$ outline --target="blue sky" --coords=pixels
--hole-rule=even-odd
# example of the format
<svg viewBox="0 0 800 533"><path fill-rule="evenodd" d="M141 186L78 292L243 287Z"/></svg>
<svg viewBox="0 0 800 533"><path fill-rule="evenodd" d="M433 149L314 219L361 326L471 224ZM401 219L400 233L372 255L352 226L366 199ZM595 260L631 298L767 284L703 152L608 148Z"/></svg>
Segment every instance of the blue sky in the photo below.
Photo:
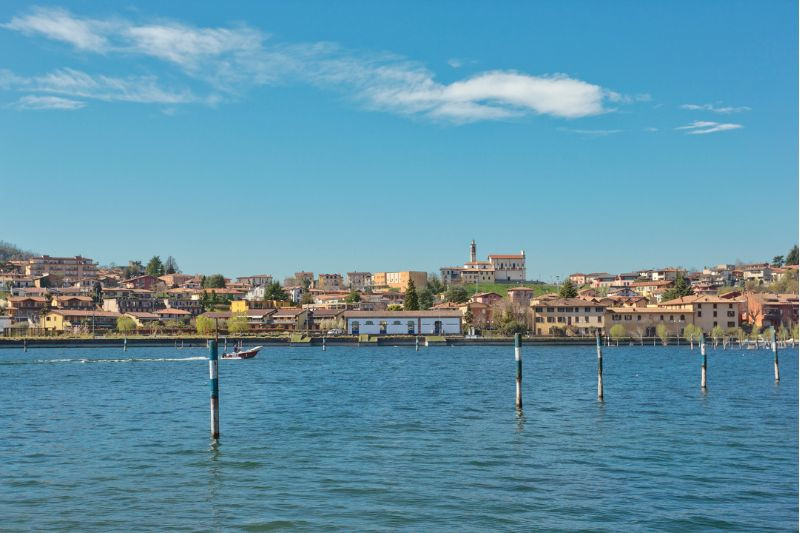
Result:
<svg viewBox="0 0 800 533"><path fill-rule="evenodd" d="M424 2L230 2L223 4L128 2L38 4L7 1L0 8L0 171L5 225L0 238L42 253L90 256L104 263L173 255L184 270L242 275L264 272L282 276L301 269L328 272L435 269L466 260L469 240L477 239L479 255L527 250L529 277L548 280L571 271L617 271L671 265L695 267L723 262L764 260L786 252L798 237L797 12L794 2Z"/></svg>

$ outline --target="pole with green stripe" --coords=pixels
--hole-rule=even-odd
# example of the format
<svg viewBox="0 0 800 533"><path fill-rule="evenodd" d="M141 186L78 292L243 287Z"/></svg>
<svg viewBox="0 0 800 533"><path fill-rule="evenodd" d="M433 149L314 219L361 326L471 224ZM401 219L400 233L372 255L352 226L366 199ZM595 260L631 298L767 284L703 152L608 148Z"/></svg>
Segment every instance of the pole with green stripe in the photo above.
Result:
<svg viewBox="0 0 800 533"><path fill-rule="evenodd" d="M215 339L210 341L209 348L210 394L211 424L211 433L212 439L219 439L219 394L218 371L218 341Z"/></svg>
<svg viewBox="0 0 800 533"><path fill-rule="evenodd" d="M520 411L522 408L522 392L521 388L522 382L522 369L521 346L521 334L516 333L514 337L514 343L516 366L516 408Z"/></svg>

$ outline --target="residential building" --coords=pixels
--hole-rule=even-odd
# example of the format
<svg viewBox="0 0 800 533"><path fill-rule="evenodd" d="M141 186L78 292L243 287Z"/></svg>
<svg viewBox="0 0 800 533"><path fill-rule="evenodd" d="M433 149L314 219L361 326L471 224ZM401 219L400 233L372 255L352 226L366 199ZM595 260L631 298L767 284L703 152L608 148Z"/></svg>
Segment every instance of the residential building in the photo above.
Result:
<svg viewBox="0 0 800 533"><path fill-rule="evenodd" d="M48 298L40 296L13 296L8 298L9 307L6 310L9 316L16 322L26 321L37 322L43 311L47 309L49 305Z"/></svg>
<svg viewBox="0 0 800 533"><path fill-rule="evenodd" d="M167 288L166 283L158 277L149 275L142 275L130 279L124 280L119 284L123 287L133 289L142 289L150 291L163 290Z"/></svg>
<svg viewBox="0 0 800 533"><path fill-rule="evenodd" d="M137 328L148 327L159 324L161 318L158 314L145 312L130 312L123 315L132 319L136 325Z"/></svg>
<svg viewBox="0 0 800 533"><path fill-rule="evenodd" d="M315 288L322 290L338 290L342 289L344 285L342 275L337 273L338 274L319 274L317 283L315 284Z"/></svg>
<svg viewBox="0 0 800 533"><path fill-rule="evenodd" d="M772 271L771 266L767 263L760 263L758 264L740 265L735 268L734 276L738 278L743 282L754 281L760 284L772 281Z"/></svg>
<svg viewBox="0 0 800 533"><path fill-rule="evenodd" d="M658 292L668 288L674 285L674 282L669 280L663 280L657 281L648 280L644 281L636 281L630 284L630 288L639 294L648 298L653 297Z"/></svg>
<svg viewBox="0 0 800 533"><path fill-rule="evenodd" d="M372 286L372 274L369 272L348 272L346 275L346 286L352 290L362 291Z"/></svg>
<svg viewBox="0 0 800 533"><path fill-rule="evenodd" d="M534 289L529 287L519 286L521 287L515 287L508 289L507 294L512 305L519 308L528 308L534 295Z"/></svg>
<svg viewBox="0 0 800 533"><path fill-rule="evenodd" d="M782 325L787 328L798 323L798 294L775 294L746 292L745 296L747 321L758 328L773 327L777 328Z"/></svg>
<svg viewBox="0 0 800 533"><path fill-rule="evenodd" d="M309 311L309 322L312 330L323 330L322 325L323 321L340 318L345 311L338 309L314 309Z"/></svg>
<svg viewBox="0 0 800 533"><path fill-rule="evenodd" d="M704 295L691 295L659 303L658 308L663 309L682 310L690 316L687 321L701 328L704 332L708 333L715 327L720 327L724 329L739 327L741 314L746 304L744 299L738 299L722 298L718 296Z"/></svg>
<svg viewBox="0 0 800 533"><path fill-rule="evenodd" d="M163 309L155 310L154 314L158 315L163 322L168 320L175 321L187 321L193 316L190 312L185 310L173 308L167 308Z"/></svg>
<svg viewBox="0 0 800 533"><path fill-rule="evenodd" d="M116 329L116 321L121 315L120 313L107 311L95 310L72 310L64 309L62 310L55 310L48 312L40 323L40 327L48 331L56 331L58 332L69 331L77 332L79 330L86 332Z"/></svg>
<svg viewBox="0 0 800 533"><path fill-rule="evenodd" d="M605 315L605 333L609 334L612 327L619 324L625 328L626 335L633 338L656 337L658 325L662 324L667 327L667 331L670 336L682 336L684 328L687 324L692 323L692 308L666 308L658 306L646 306L644 307L607 307Z"/></svg>
<svg viewBox="0 0 800 533"><path fill-rule="evenodd" d="M196 276L180 273L175 273L173 274L166 274L158 277L162 281L163 281L168 288L172 288L180 286L192 280Z"/></svg>
<svg viewBox="0 0 800 533"><path fill-rule="evenodd" d="M285 307L276 310L276 312L271 315L273 325L276 327L288 330L309 330L308 315L308 309Z"/></svg>
<svg viewBox="0 0 800 533"><path fill-rule="evenodd" d="M237 277L237 282L245 285L251 288L254 287L262 287L271 284L273 280L273 276L266 274L261 274L257 275Z"/></svg>
<svg viewBox="0 0 800 533"><path fill-rule="evenodd" d="M365 334L376 335L459 335L462 331L462 312L458 310L442 310L436 309L424 311L345 311L342 315L346 322L347 332L353 335Z"/></svg>
<svg viewBox="0 0 800 533"><path fill-rule="evenodd" d="M495 292L485 292L483 293L477 293L473 295L470 299L472 301L482 303L491 306L502 300L503 298L501 295Z"/></svg>
<svg viewBox="0 0 800 533"><path fill-rule="evenodd" d="M675 281L679 275L686 278L687 272L685 269L677 268L666 268L658 270L651 270L651 279L654 281L666 280L671 281Z"/></svg>
<svg viewBox="0 0 800 533"><path fill-rule="evenodd" d="M52 308L59 309L82 309L87 310L94 309L96 306L92 297L86 296L60 295L55 295L50 304Z"/></svg>
<svg viewBox="0 0 800 533"><path fill-rule="evenodd" d="M590 335L597 329L602 329L604 325L605 306L598 303L576 298L563 298L557 297L546 299L536 299L531 302L531 312L534 331L536 335L551 336L551 335L562 336L570 333L578 335Z"/></svg>
<svg viewBox="0 0 800 533"><path fill-rule="evenodd" d="M419 289L423 288L427 283L427 273L419 271L401 271L399 272L381 272L373 273L372 278L373 286L378 287L387 287L397 289L404 292L408 286L409 281L413 281L415 286Z"/></svg>
<svg viewBox="0 0 800 533"><path fill-rule="evenodd" d="M161 302L157 300L152 292L142 289L132 289L117 287L113 288L104 288L102 292L103 297L102 310L124 314L130 312L152 312L161 307Z"/></svg>
<svg viewBox="0 0 800 533"><path fill-rule="evenodd" d="M36 278L47 275L71 282L94 281L97 279L97 267L95 262L91 259L80 256L68 257L53 257L46 255L36 257L32 257L22 261L25 276Z"/></svg>
<svg viewBox="0 0 800 533"><path fill-rule="evenodd" d="M580 273L569 274L568 279L579 288L587 283L586 274Z"/></svg>

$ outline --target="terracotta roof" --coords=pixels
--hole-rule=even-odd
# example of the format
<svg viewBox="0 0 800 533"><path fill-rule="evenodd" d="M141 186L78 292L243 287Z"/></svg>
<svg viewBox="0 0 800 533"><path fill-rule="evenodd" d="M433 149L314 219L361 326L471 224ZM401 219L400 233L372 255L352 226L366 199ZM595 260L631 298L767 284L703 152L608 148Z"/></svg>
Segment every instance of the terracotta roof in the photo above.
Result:
<svg viewBox="0 0 800 533"><path fill-rule="evenodd" d="M170 308L158 310L155 312L159 315L191 315L191 313L187 311L180 309Z"/></svg>
<svg viewBox="0 0 800 533"><path fill-rule="evenodd" d="M673 284L673 281L667 280L660 280L658 281L640 281L631 283L630 286L633 287L654 286L659 287L670 285Z"/></svg>
<svg viewBox="0 0 800 533"><path fill-rule="evenodd" d="M17 297L8 297L9 302L20 302L24 301L29 300L40 302L47 302L47 298L43 297L29 296L21 296Z"/></svg>
<svg viewBox="0 0 800 533"><path fill-rule="evenodd" d="M281 308L272 316L276 317L281 316L296 316L307 310L300 308Z"/></svg>
<svg viewBox="0 0 800 533"><path fill-rule="evenodd" d="M159 315L153 313L145 312L128 312L124 315L129 315L139 319L145 319L147 318L152 319L156 319L160 318Z"/></svg>
<svg viewBox="0 0 800 533"><path fill-rule="evenodd" d="M504 259L520 259L524 258L524 256L520 254L493 254L488 256L489 258Z"/></svg>
<svg viewBox="0 0 800 533"><path fill-rule="evenodd" d="M551 307L572 307L595 306L599 303L577 298L554 298L537 304L531 304L537 306L545 305Z"/></svg>
<svg viewBox="0 0 800 533"><path fill-rule="evenodd" d="M342 314L346 318L379 318L384 317L388 318L397 317L462 317L461 311L437 310L420 310L418 311L346 311Z"/></svg>
<svg viewBox="0 0 800 533"><path fill-rule="evenodd" d="M58 314L63 316L104 317L118 317L122 315L116 312L110 311L88 310L62 310L60 309L51 311L51 313Z"/></svg>

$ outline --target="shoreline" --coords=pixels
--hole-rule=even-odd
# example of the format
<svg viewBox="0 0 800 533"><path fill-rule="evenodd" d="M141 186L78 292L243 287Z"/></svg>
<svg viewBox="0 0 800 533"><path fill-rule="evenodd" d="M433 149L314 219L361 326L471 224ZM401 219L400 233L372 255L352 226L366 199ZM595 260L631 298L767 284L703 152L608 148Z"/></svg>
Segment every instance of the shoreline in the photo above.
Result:
<svg viewBox="0 0 800 533"><path fill-rule="evenodd" d="M133 337L59 338L0 338L0 349L29 348L59 348L82 347L90 348L125 347L142 347L205 348L210 337L193 336L191 337ZM226 340L232 344L240 340L251 345L297 347L323 347L323 337L319 336L312 337L303 342L292 342L290 337L227 336L219 338L220 346ZM358 337L348 336L325 337L326 346L375 346L380 347L403 346L415 347L417 336L402 337L396 336L374 337L374 342L359 342ZM489 337L479 338L447 337L442 341L435 342L431 346L514 346L514 337ZM596 342L594 337L527 337L522 339L525 345L542 346L594 346ZM619 342L619 346L664 347L660 339L646 338L642 341L626 339ZM687 340L669 339L668 346L690 346ZM738 342L732 341L727 345L731 348L738 348ZM612 341L610 345L603 343L603 347L617 347L616 341ZM424 336L420 336L420 347L425 347ZM717 349L723 349L721 341ZM744 342L743 348L751 342Z"/></svg>

